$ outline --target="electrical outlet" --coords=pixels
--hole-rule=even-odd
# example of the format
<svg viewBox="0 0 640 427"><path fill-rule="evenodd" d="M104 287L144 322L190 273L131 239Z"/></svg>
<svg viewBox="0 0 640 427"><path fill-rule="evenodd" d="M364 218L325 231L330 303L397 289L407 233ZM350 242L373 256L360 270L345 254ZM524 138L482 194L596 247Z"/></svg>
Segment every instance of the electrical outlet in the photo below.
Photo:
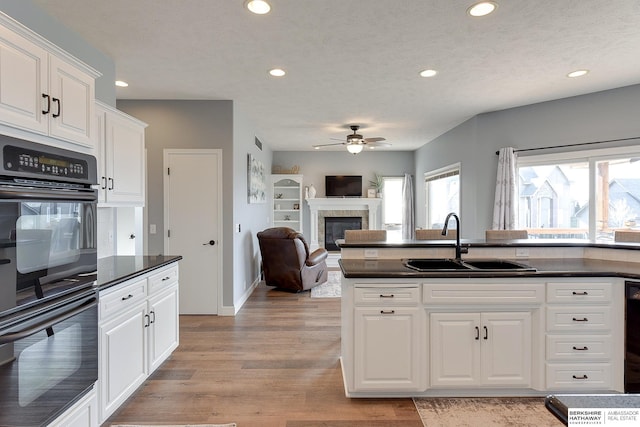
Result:
<svg viewBox="0 0 640 427"><path fill-rule="evenodd" d="M149 233L152 234L156 234L157 230L156 228L156 224L150 224L149 227Z"/></svg>
<svg viewBox="0 0 640 427"><path fill-rule="evenodd" d="M527 248L516 248L516 257L528 257L529 255L529 249Z"/></svg>

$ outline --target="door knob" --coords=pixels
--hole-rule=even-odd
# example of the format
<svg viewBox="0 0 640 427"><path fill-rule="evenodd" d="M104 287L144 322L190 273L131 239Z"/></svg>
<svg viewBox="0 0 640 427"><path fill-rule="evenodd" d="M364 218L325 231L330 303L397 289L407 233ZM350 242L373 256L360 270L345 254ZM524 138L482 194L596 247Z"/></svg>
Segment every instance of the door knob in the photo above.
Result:
<svg viewBox="0 0 640 427"><path fill-rule="evenodd" d="M213 240L211 240L207 243L202 244L205 245L211 245L211 246L215 245L215 241Z"/></svg>

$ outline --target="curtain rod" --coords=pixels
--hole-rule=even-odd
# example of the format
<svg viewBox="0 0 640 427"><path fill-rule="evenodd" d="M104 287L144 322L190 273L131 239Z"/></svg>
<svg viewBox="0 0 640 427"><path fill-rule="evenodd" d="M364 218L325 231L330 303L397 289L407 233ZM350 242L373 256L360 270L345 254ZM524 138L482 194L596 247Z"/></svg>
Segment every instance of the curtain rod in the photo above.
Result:
<svg viewBox="0 0 640 427"><path fill-rule="evenodd" d="M614 139L610 140L598 141L582 143L570 144L564 145L550 146L534 148L522 149L514 149L514 152L518 152L533 151L549 149L562 148L590 145L605 143L615 142L619 142L631 140L640 139L640 137L631 137L629 138ZM499 151L496 151L496 155L499 155Z"/></svg>

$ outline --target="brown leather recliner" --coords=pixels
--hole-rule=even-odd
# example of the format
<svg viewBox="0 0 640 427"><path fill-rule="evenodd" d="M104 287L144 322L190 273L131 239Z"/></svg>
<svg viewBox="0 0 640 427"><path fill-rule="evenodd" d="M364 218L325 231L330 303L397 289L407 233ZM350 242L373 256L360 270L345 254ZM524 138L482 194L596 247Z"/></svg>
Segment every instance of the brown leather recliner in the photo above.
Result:
<svg viewBox="0 0 640 427"><path fill-rule="evenodd" d="M267 285L295 292L307 290L326 281L328 276L326 261L328 253L324 248L319 248L310 254L307 242L301 234L288 227L276 227L267 229L257 233L262 259L264 278Z"/></svg>

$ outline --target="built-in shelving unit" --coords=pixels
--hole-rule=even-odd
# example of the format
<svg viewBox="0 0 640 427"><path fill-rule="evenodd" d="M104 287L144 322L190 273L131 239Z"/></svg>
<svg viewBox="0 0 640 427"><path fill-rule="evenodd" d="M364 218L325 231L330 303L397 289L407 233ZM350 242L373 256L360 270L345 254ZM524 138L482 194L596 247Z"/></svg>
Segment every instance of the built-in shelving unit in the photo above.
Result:
<svg viewBox="0 0 640 427"><path fill-rule="evenodd" d="M302 189L303 175L285 174L273 174L272 179L273 209L272 222L273 227L289 227L301 233L303 232L302 228L303 224L302 199Z"/></svg>

